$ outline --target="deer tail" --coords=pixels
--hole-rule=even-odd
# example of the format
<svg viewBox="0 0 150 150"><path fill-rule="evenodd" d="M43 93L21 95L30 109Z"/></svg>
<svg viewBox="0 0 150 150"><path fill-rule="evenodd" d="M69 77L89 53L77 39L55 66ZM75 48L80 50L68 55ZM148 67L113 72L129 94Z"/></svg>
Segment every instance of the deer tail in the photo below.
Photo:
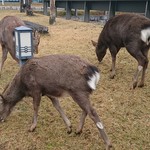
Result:
<svg viewBox="0 0 150 150"><path fill-rule="evenodd" d="M95 90L96 89L96 85L97 85L100 78L100 74L98 68L94 66L89 65L87 68L87 72L85 76L87 80L87 83L90 88L90 89Z"/></svg>

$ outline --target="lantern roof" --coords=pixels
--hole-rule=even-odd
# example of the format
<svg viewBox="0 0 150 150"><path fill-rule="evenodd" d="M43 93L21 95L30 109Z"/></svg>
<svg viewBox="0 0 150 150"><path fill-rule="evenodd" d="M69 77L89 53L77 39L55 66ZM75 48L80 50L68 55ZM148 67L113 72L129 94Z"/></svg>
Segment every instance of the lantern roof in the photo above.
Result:
<svg viewBox="0 0 150 150"><path fill-rule="evenodd" d="M16 27L15 30L19 30L28 31L32 31L32 29L28 27L24 26L18 26L20 27Z"/></svg>

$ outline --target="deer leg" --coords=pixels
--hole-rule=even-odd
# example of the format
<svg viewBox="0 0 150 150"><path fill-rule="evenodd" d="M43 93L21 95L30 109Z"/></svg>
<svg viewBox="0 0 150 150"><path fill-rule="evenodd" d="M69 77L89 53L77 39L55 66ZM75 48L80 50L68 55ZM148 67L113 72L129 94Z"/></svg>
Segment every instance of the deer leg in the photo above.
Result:
<svg viewBox="0 0 150 150"><path fill-rule="evenodd" d="M5 60L6 62L8 51L4 45L2 45L2 57L0 67L0 71L1 73Z"/></svg>
<svg viewBox="0 0 150 150"><path fill-rule="evenodd" d="M140 84L141 87L145 85L144 84L145 73L148 63L148 59L140 52L142 51L138 51L138 52L139 53L134 56L138 62L138 65L137 70L133 78L133 88L132 86L133 89L136 88L138 81L139 76L142 71L142 76Z"/></svg>
<svg viewBox="0 0 150 150"><path fill-rule="evenodd" d="M35 130L37 123L38 112L40 104L41 99L41 95L39 93L35 93L33 97L33 104L34 110L34 114L31 127L30 127L29 131L32 132Z"/></svg>
<svg viewBox="0 0 150 150"><path fill-rule="evenodd" d="M115 65L116 67L116 56L119 50L120 49L114 46L113 44L111 47L110 45L110 49L109 47L112 59L111 71L110 69L111 72L110 73L110 77L112 80L115 76L116 72Z"/></svg>
<svg viewBox="0 0 150 150"><path fill-rule="evenodd" d="M87 115L88 114L84 111L83 110L80 118L80 121L78 127L76 131L76 134L78 134L82 133L82 130L84 125L85 119Z"/></svg>
<svg viewBox="0 0 150 150"><path fill-rule="evenodd" d="M110 141L106 133L103 125L99 117L96 112L92 107L89 100L89 96L85 93L77 92L79 93L72 93L74 92L70 93L70 94L76 103L80 106L83 111L85 111L94 122L100 133L102 138L104 141L106 145L106 150L109 150L112 146ZM87 115L84 114L83 120L85 120L85 116Z"/></svg>
<svg viewBox="0 0 150 150"><path fill-rule="evenodd" d="M148 66L148 61L149 63L148 58L148 49L146 50L142 51L146 53L143 53L146 59L145 58L145 63L143 68L141 80L139 84L138 83L138 87L143 87L144 86L145 76L146 70Z"/></svg>
<svg viewBox="0 0 150 150"><path fill-rule="evenodd" d="M89 117L93 120L97 127L100 133L102 138L104 141L106 145L106 149L109 150L112 146L110 141L106 133L103 125L100 119L97 114L97 112L92 108L93 107L89 105L89 106L85 108L88 113Z"/></svg>
<svg viewBox="0 0 150 150"><path fill-rule="evenodd" d="M139 64L135 74L133 78L133 83L132 87L134 90L137 86L138 80L138 78L140 74L143 69L143 66L140 65Z"/></svg>
<svg viewBox="0 0 150 150"><path fill-rule="evenodd" d="M53 104L53 105L59 113L63 119L67 127L67 132L69 135L72 131L72 127L69 119L68 119L60 105L59 100L53 97L48 96L51 100Z"/></svg>
<svg viewBox="0 0 150 150"><path fill-rule="evenodd" d="M141 80L139 84L138 83L138 87L143 87L144 86L145 76L146 71L147 67L145 67L149 64L147 63L143 68Z"/></svg>
<svg viewBox="0 0 150 150"><path fill-rule="evenodd" d="M115 76L116 72L115 68L116 60L116 56L114 57L112 57L112 63L110 75L110 79L113 79Z"/></svg>
<svg viewBox="0 0 150 150"><path fill-rule="evenodd" d="M136 71L133 77L133 81L131 89L135 89L137 87L138 79L140 75L141 71L142 72L142 76L141 81L139 85L140 87L144 86L145 73L148 63L148 57L147 59L148 52L148 48L147 46L145 50L145 48L143 49L138 49L142 46L137 42L138 43L134 43L134 47L133 48L133 44L132 42L130 43L126 46L126 48L131 55L137 60L138 64L137 70Z"/></svg>

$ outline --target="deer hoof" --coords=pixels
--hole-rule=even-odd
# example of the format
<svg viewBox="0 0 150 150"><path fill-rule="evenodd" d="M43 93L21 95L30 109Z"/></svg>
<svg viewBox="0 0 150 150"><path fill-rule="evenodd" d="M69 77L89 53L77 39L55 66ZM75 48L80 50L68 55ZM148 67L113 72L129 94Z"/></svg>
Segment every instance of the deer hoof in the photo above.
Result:
<svg viewBox="0 0 150 150"><path fill-rule="evenodd" d="M72 131L72 128L69 128L67 132L69 135Z"/></svg>
<svg viewBox="0 0 150 150"><path fill-rule="evenodd" d="M32 125L28 131L31 132L35 131L36 127L35 125Z"/></svg>
<svg viewBox="0 0 150 150"><path fill-rule="evenodd" d="M141 88L144 87L144 83L139 83L138 86L139 87Z"/></svg>
<svg viewBox="0 0 150 150"><path fill-rule="evenodd" d="M112 79L114 79L115 75L114 74L110 74L109 78Z"/></svg>
<svg viewBox="0 0 150 150"><path fill-rule="evenodd" d="M80 135L82 133L82 129L81 131L76 131L75 133L76 135Z"/></svg>
<svg viewBox="0 0 150 150"><path fill-rule="evenodd" d="M4 122L6 121L2 118L0 118L0 122Z"/></svg>
<svg viewBox="0 0 150 150"><path fill-rule="evenodd" d="M132 89L135 89L137 86L137 82L134 82L133 85Z"/></svg>
<svg viewBox="0 0 150 150"><path fill-rule="evenodd" d="M111 150L113 148L112 144L108 144L107 146L106 144L106 150Z"/></svg>

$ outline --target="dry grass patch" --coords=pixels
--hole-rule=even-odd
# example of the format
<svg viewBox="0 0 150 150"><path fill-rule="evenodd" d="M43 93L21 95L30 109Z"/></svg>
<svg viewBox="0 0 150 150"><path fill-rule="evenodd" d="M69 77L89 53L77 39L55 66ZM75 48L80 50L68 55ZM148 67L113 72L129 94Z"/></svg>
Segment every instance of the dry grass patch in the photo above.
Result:
<svg viewBox="0 0 150 150"><path fill-rule="evenodd" d="M117 67L116 76L114 80L109 79L109 71L111 63L111 59L109 51L100 65L98 62L94 50L91 43L91 39L97 40L102 27L97 23L88 23L80 22L58 18L56 24L51 27L48 23L49 17L34 13L36 15L28 18L24 13L20 13L16 11L0 10L0 19L7 15L15 15L24 20L32 21L49 27L49 35L41 35L41 41L39 47L39 53L36 57L52 54L62 53L60 54L68 53L78 55L88 60L98 67L101 71L101 80L98 85L97 89L91 96L91 101L104 123L107 132L116 150L150 150L150 72L150 65L148 68L146 76L146 84L144 88L136 88L134 91L130 90L131 81L137 65L137 62L127 53L125 49L122 49L119 53L117 61ZM79 116L81 112L80 108L72 101L70 97L61 98L61 104L72 123L73 127L73 131L69 136L66 132L66 128L63 121L47 98L43 96L42 100L39 115L37 128L35 132L29 134L28 129L31 123L33 111L32 106L32 98L24 98L22 102L18 103L10 116L8 117L6 122L0 124L0 149L5 150L99 150L104 150L104 145L102 139L99 138L99 134L93 122L87 117L83 132L80 136L75 135L75 130L79 120ZM0 81L0 93L2 92L7 83L9 83L18 70L19 68L18 64L9 56L5 64Z"/></svg>

